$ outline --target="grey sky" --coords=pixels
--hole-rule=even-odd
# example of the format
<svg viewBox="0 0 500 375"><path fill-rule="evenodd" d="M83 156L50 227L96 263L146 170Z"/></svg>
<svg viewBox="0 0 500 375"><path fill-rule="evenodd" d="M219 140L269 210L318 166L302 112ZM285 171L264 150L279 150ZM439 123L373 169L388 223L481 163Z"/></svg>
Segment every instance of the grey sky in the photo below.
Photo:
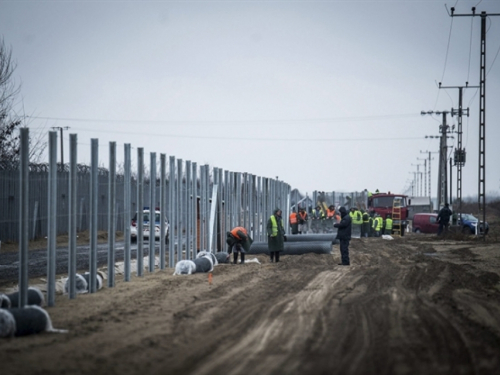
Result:
<svg viewBox="0 0 500 375"><path fill-rule="evenodd" d="M118 142L118 159L122 160L124 142L135 148L144 147L147 161L151 151L202 164L268 177L278 177L304 193L316 190L387 190L403 192L417 167L427 155L419 151L438 151L439 139L425 139L425 135L438 135L441 117L419 115L421 110L447 110L458 107L458 89L438 90L437 81L447 86L479 85L480 17L449 17L444 4L456 7L456 13L471 14L471 7L477 4L477 12L500 13L500 1L326 1L0 1L0 32L17 62L16 79L22 83L20 108L33 117L29 126L35 131L56 126L70 126L65 133L65 145L70 133L78 133L80 162L90 162L90 138L99 138L101 164L107 165L109 140ZM500 105L500 55L494 60L500 48L500 15L487 21L486 191L500 191ZM470 117L463 120L467 163L463 170L463 195L477 195L479 98L476 88L464 90L464 107L470 107ZM438 159L435 153L432 165L432 195L436 196ZM447 117L449 123L456 124L456 118Z"/></svg>

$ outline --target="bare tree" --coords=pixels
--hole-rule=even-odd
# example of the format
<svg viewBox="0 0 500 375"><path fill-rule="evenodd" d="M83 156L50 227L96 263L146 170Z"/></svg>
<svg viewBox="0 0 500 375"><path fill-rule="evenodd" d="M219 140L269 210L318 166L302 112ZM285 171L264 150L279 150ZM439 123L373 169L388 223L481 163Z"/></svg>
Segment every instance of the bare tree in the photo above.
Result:
<svg viewBox="0 0 500 375"><path fill-rule="evenodd" d="M7 48L3 39L0 39L0 160L7 162L17 160L19 152L19 135L17 130L21 124L21 120L17 116L13 116L12 106L16 97L19 93L20 87L15 85L12 75L16 67L12 60L11 50Z"/></svg>
<svg viewBox="0 0 500 375"><path fill-rule="evenodd" d="M13 76L16 66L12 59L12 50L6 46L3 38L0 38L0 161L7 163L11 163L16 162L19 158L19 149L20 145L19 138L19 127L26 126L25 122L26 116L17 114L14 109L15 102L20 92L20 86L15 83ZM30 138L30 160L38 162L46 147L47 143L43 141L38 133L34 138L33 134Z"/></svg>

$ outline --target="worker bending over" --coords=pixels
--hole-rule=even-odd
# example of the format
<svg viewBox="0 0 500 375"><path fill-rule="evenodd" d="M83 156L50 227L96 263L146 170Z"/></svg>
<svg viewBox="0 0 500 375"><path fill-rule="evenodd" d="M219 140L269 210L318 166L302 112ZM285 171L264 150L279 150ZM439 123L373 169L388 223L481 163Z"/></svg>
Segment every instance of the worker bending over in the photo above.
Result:
<svg viewBox="0 0 500 375"><path fill-rule="evenodd" d="M241 253L241 264L244 264L245 260L245 253L249 251L250 247L253 242L252 238L248 234L246 229L242 227L235 227L229 232L227 232L227 237L226 242L229 246L228 250L228 254L231 254L233 251L233 263L237 265L238 258L238 254Z"/></svg>

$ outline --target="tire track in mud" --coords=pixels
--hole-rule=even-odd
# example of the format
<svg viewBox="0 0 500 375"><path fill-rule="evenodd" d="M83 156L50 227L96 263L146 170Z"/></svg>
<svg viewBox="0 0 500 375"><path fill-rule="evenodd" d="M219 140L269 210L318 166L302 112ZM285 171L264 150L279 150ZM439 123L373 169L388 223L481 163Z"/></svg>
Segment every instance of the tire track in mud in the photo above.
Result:
<svg viewBox="0 0 500 375"><path fill-rule="evenodd" d="M78 296L78 301L58 300L58 307L51 310L54 327L71 329L69 334L60 336L40 335L24 340L13 340L3 347L0 341L0 360L12 374L35 372L74 374L116 373L123 374L279 374L493 374L500 368L500 276L478 267L477 256L462 245L458 247L431 241L360 239L351 242L351 267L338 266L338 245L333 255L286 256L277 264L266 263L267 257L260 258L261 264L216 266L213 275L213 283L209 285L206 273L172 277L173 270L157 272L93 295Z"/></svg>
<svg viewBox="0 0 500 375"><path fill-rule="evenodd" d="M326 268L331 270L308 269L316 276L307 283L296 283L297 291L290 290L274 295L273 305L263 313L254 297L245 293L250 302L237 299L245 313L234 313L243 323L234 322L223 329L239 332L236 338L231 332L224 335L224 340L216 343L213 348L197 358L187 371L196 374L242 374L248 367L261 374L324 372L344 374L415 373L481 373L481 366L477 364L472 353L477 347L472 348L460 322L452 320L453 307L436 303L436 296L443 292L453 275L449 264L433 257L424 257L422 251L433 253L433 247L402 246L396 242L379 244L360 241L353 257L353 266L348 268L336 267L330 262ZM263 304L269 300L269 293L259 282L273 283L273 276L268 275L261 280L253 282ZM306 276L295 270L287 280L296 280ZM487 320L492 324L496 322L492 317L495 309ZM245 314L258 317L253 319L245 319Z"/></svg>
<svg viewBox="0 0 500 375"><path fill-rule="evenodd" d="M253 368L252 372L262 374L271 373L277 371L282 373L293 372L298 365L297 359L287 353L300 353L310 340L310 332L314 330L316 325L325 326L323 314L316 314L325 300L330 289L327 285L336 283L341 276L341 272L322 272L309 282L296 293L286 293L282 298L278 298L270 309L264 314L260 314L258 321L254 322L251 328L241 335L236 343L233 342L229 345L222 345L205 357L191 373L199 375L208 374L241 374L246 369ZM260 308L257 304L248 314L256 313ZM293 324L290 324L290 317L293 317ZM328 331L323 329L322 335Z"/></svg>
<svg viewBox="0 0 500 375"><path fill-rule="evenodd" d="M482 341L475 330L469 330L470 322L457 308L460 303L455 290L462 287L470 287L479 292L485 287L490 290L491 286L478 281L477 272L474 268L460 267L455 264L456 259L429 257L425 257L421 253L413 257L408 267L399 264L400 273L395 284L398 296L402 296L396 305L399 311L394 322L404 322L397 331L401 349L404 354L401 363L394 368L399 373L406 368L408 373L412 371L423 373L452 373L456 374L481 373L486 369L474 358L480 353L491 348L476 344ZM486 305L483 310L491 311L488 321L491 327L498 327L500 322L492 317L498 312L498 292L496 302L476 299L475 303L466 302L465 306ZM497 283L498 275L489 275L487 283ZM498 355L498 334L492 341ZM394 247L397 260L405 259L404 254L399 255ZM471 314L477 317L485 314ZM398 269L398 261L393 268Z"/></svg>
<svg viewBox="0 0 500 375"><path fill-rule="evenodd" d="M283 322L283 317L292 314L287 309L297 294L301 292L317 274L324 270L325 256L304 256L287 257L277 264L264 263L241 276L234 284L217 291L221 295L229 293L230 297L224 299L223 309L215 309L211 319L217 323L217 332L211 331L214 337L209 348L197 346L196 355L190 357L176 368L178 373L228 373L238 373L243 368L251 368L256 371L266 373L271 367L261 357L279 358L286 352L279 344L272 348L278 334L285 331L292 321ZM207 327L197 326L197 333L204 335L210 331L211 327L207 322ZM193 335L193 331L179 324L179 331L184 335ZM316 274L304 266L303 262L309 262L311 267L321 267ZM310 292L319 288L312 286L305 295L309 298ZM328 263L333 264L334 258L327 255ZM283 284L283 278L288 281ZM293 320L293 327L297 325Z"/></svg>

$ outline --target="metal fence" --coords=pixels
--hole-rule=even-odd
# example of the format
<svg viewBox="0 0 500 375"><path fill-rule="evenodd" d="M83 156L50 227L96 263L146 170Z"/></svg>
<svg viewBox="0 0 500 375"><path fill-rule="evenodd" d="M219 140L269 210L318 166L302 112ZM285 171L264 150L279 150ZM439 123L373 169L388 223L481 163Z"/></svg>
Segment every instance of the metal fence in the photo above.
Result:
<svg viewBox="0 0 500 375"><path fill-rule="evenodd" d="M291 203L291 187L283 181L202 165L163 154L149 153L149 175L145 176L144 150L138 147L135 160L136 170L133 174L131 144L124 145L124 170L122 174L116 174L116 143L110 141L108 168L102 168L98 152L98 139L91 139L91 166L77 164L77 134L70 134L70 162L62 167L57 162L57 132L49 132L49 164L37 165L29 164L29 129L22 127L20 161L13 169L1 164L0 171L0 241L19 242L20 269L19 284L21 305L25 306L27 299L28 276L27 264L29 239L47 237L47 298L49 307L55 303L55 236L62 234L68 234L69 262L68 266L69 298L76 298L76 232L90 231L90 275L89 292L96 292L97 256L97 231L108 231L108 287L114 287L115 240L117 231L124 233L124 279L129 282L131 273L130 222L135 212L146 206L160 208L162 223L167 217L170 224L168 245L162 240L159 244L160 268L174 267L176 262L185 259L194 259L199 249L214 252L228 249L225 240L226 232L237 226L246 227L255 241L265 241L267 220L277 206L282 210L286 233ZM349 205L360 205L367 197L362 193L337 193L314 192L312 200L294 196L294 203ZM138 214L137 275L143 277L144 265L143 218ZM155 272L156 239L152 235L149 241L149 272ZM161 225L161 239L165 238L165 227Z"/></svg>
<svg viewBox="0 0 500 375"><path fill-rule="evenodd" d="M217 235L223 233L222 223L227 222L248 227L257 236L261 235L256 229L262 224L261 205L278 204L286 214L288 197L279 197L275 199L263 199L262 194L269 194L274 184L283 184L281 182L244 173L225 171L205 165L199 167L189 161L184 164L172 156L171 161L174 165L172 180L169 173L165 179L157 178L152 192L149 175L141 181L142 206L149 206L154 195L154 207L161 207L160 197L161 183L168 192L172 181L174 193L178 190L183 193L189 192L189 198L181 196L176 205L171 205L169 201L175 197L168 194L165 198L165 207L177 207L172 210L171 226L178 224L174 221L179 218L179 226L187 222L188 206L195 190L200 211L198 215L204 224L209 210L207 202L211 201L211 194L214 184L218 185L217 197L220 202L217 208ZM47 164L29 164L28 185L28 239L33 240L47 237L49 208L48 202L49 188L49 172ZM21 185L27 181L21 181L19 170L4 165L0 172L0 240L4 242L19 242L20 193ZM124 232L138 208L138 179L134 177L129 178L130 192L129 208L125 202L125 179L123 173L115 176L115 190L114 201L116 206L114 216L116 232ZM90 226L90 195L91 167L86 165L78 165L73 182L76 193L76 232L88 231ZM70 171L67 164L62 172L59 164L56 173L55 226L57 235L69 234L69 191ZM99 168L97 175L97 230L106 232L109 228L109 169ZM222 241L218 238L219 250ZM208 245L202 240L204 249ZM242 202L237 205L237 198ZM231 209L234 213L228 216ZM189 211L195 209L190 206ZM126 214L127 207L130 214ZM227 213L225 218L223 212Z"/></svg>
<svg viewBox="0 0 500 375"><path fill-rule="evenodd" d="M288 214L290 186L282 181L253 175L248 173L226 171L207 165L202 166L170 156L167 175L167 159L165 154L160 154L160 164L156 158L156 153L150 153L149 178L144 176L144 153L142 148L137 148L136 177L132 179L132 159L130 143L124 146L125 163L123 176L116 176L116 144L110 141L108 170L99 168L98 139L91 139L91 167L77 166L77 134L70 134L70 160L68 165L58 169L57 161L56 132L49 132L49 164L42 167L29 164L29 129L22 127L20 161L17 170L4 169L0 171L0 240L19 241L20 270L19 285L21 306L26 305L28 282L28 240L32 238L47 236L47 298L49 307L55 303L55 237L60 233L68 234L69 255L68 276L70 298L76 298L76 231L90 230L90 263L89 292L96 292L97 259L97 234L99 230L108 230L108 287L114 287L115 231L122 229L125 234L125 281L130 280L130 220L134 212L146 205L160 208L162 223L167 216L170 223L170 241L166 250L165 241L160 241L160 268L165 268L167 257L169 267L174 267L176 261L194 258L198 250L219 251L226 249L225 232L236 226L246 226L255 240L264 240L266 221L276 206L281 207L285 218ZM142 215L138 215L137 275L142 276L144 270L143 257ZM149 242L149 271L154 273L156 249L155 239L152 235Z"/></svg>

